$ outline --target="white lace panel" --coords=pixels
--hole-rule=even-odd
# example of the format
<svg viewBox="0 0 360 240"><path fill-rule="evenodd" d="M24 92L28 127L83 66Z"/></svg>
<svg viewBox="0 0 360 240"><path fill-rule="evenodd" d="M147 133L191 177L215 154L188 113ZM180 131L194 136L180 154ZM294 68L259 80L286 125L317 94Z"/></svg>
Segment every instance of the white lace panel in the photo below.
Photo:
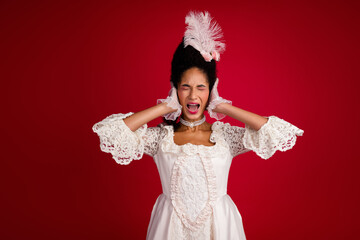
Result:
<svg viewBox="0 0 360 240"><path fill-rule="evenodd" d="M157 152L160 133L160 127L148 128L146 124L145 124L134 132L130 130L123 120L125 118L133 114L132 112L125 114L114 114L95 124L92 128L93 131L98 134L100 141L100 147L103 152L111 153L114 160L118 163L123 165L127 165L133 160L138 160L142 158L144 153L148 154L152 156Z"/></svg>
<svg viewBox="0 0 360 240"><path fill-rule="evenodd" d="M179 169L180 173L179 174L184 177L178 182L180 195L181 200L184 205L185 209L184 208L185 213L193 223L195 221L200 212L205 206L207 202L208 198L208 193L206 176L205 171L200 158L197 156L193 157L187 157L186 162L188 163L183 165L183 167Z"/></svg>
<svg viewBox="0 0 360 240"><path fill-rule="evenodd" d="M259 156L264 159L270 158L277 150L284 151L291 149L295 144L297 136L302 136L304 131L300 129L286 121L275 116L270 116L265 124L257 131L245 125L246 130L243 137L243 143L245 147L252 150Z"/></svg>
<svg viewBox="0 0 360 240"><path fill-rule="evenodd" d="M200 228L201 230L212 214L212 208L217 198L216 179L211 160L209 157L202 157L197 154L190 156L185 154L178 157L173 167L171 181L171 198L173 206L178 216L181 220L183 225L191 231L197 232Z"/></svg>

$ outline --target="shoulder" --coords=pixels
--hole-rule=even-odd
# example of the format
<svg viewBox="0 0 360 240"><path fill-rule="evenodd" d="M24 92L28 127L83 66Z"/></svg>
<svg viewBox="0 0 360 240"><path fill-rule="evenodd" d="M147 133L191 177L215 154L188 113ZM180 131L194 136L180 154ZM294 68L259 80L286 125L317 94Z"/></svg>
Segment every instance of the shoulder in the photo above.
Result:
<svg viewBox="0 0 360 240"><path fill-rule="evenodd" d="M160 139L164 138L164 136L168 135L168 134L173 132L174 130L172 129L174 129L172 125L168 125L165 123L161 123L154 127L150 127L148 128L148 132L149 134L153 134L158 135Z"/></svg>
<svg viewBox="0 0 360 240"><path fill-rule="evenodd" d="M235 126L234 126L229 123L225 123L220 121L217 121L212 124L211 128L213 131L220 130L225 130L232 129L241 128L243 127Z"/></svg>
<svg viewBox="0 0 360 240"><path fill-rule="evenodd" d="M234 126L229 123L225 123L220 121L217 121L212 124L212 128L213 132L217 132L218 133L227 136L242 133L245 131L245 128L237 126Z"/></svg>
<svg viewBox="0 0 360 240"><path fill-rule="evenodd" d="M220 121L217 121L213 123L211 127L212 127L212 130L217 130L222 128L227 125L231 126L230 125L229 123L225 123Z"/></svg>

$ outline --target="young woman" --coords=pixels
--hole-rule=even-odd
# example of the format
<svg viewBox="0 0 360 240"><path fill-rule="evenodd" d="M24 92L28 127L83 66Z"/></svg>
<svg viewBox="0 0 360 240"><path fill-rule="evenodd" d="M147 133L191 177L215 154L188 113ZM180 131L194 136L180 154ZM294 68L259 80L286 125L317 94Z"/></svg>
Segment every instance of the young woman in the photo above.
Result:
<svg viewBox="0 0 360 240"><path fill-rule="evenodd" d="M264 117L231 105L231 102L220 97L217 90L216 64L224 45L216 41L220 28L212 22L208 13L191 13L186 18L188 28L184 38L175 52L172 62L171 82L172 88L167 98L158 100L157 105L136 113L114 114L93 126L93 131L99 135L101 143L101 150L112 154L114 159L120 164L128 164L133 160L141 159L144 153L154 158L160 175L163 192L157 199L152 212L146 239L190 239L203 240L246 239L239 211L227 193L227 179L232 159L238 155L251 150L264 159L268 159L278 150L284 151L293 148L297 136L303 135L303 130L275 116ZM204 114L205 109L213 117L218 120L228 116L246 124L244 128L217 121L213 124L207 123ZM156 127L148 127L147 123L163 115L165 122Z"/></svg>

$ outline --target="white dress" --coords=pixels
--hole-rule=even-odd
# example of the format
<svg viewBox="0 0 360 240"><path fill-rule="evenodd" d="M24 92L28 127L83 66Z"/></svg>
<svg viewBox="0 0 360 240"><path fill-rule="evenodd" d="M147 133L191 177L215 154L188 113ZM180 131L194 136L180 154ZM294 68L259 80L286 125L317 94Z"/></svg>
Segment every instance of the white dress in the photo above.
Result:
<svg viewBox="0 0 360 240"><path fill-rule="evenodd" d="M163 193L158 197L152 211L146 239L151 240L164 240L168 239L195 240L246 240L241 216L235 204L227 193L227 184L230 167L233 157L251 150L264 159L270 158L276 150L285 151L292 148L296 141L296 136L302 136L304 131L280 118L273 116L268 117L268 121L257 131L252 129L246 125L242 128L218 121L213 124L210 140L215 146L194 145L189 143L181 146L175 144L173 139L174 135L173 126L163 125L148 128L146 124L134 132L129 129L122 119L134 113L111 115L93 126L93 131L97 133L100 139L101 150L111 154L117 163L125 165L132 161L141 159L144 153L153 157L158 169L161 181Z"/></svg>

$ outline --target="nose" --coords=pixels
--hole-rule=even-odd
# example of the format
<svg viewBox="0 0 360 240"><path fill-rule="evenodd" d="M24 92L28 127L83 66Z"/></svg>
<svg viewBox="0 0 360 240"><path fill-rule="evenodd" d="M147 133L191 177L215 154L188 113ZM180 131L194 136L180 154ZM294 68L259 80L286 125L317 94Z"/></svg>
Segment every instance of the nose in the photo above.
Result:
<svg viewBox="0 0 360 240"><path fill-rule="evenodd" d="M197 97L196 90L192 89L190 92L189 97L189 99L194 100L197 98L196 95Z"/></svg>

